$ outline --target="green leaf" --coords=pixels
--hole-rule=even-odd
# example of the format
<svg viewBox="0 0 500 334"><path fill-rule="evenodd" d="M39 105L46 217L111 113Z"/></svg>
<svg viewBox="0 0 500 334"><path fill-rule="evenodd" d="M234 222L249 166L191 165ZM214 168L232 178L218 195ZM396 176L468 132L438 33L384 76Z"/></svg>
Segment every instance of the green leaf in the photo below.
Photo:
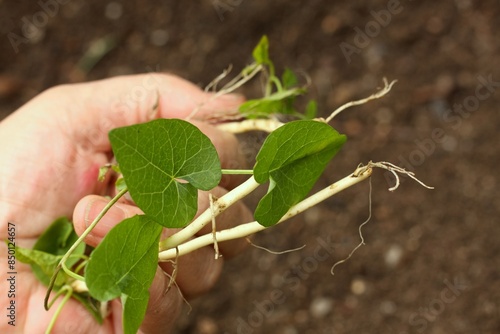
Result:
<svg viewBox="0 0 500 334"><path fill-rule="evenodd" d="M45 252L37 250L16 247L16 251L17 259L21 262L31 265L36 276L43 284L48 285L49 282L58 264L62 257L62 255L58 256ZM54 284L57 287L61 286L65 283L67 279L67 275L58 275L56 280Z"/></svg>
<svg viewBox="0 0 500 334"><path fill-rule="evenodd" d="M122 293L121 300L123 307L123 326L125 334L136 334L138 329L142 323L143 320L146 313L149 298L149 294L147 291L144 293L142 293L137 296L130 296Z"/></svg>
<svg viewBox="0 0 500 334"><path fill-rule="evenodd" d="M63 217L54 221L43 233L38 239L32 250L28 249L19 248L20 261L31 264L31 268L35 275L43 284L48 285L56 267L58 262L78 238L74 231L73 224L67 218ZM65 263L69 267L73 266L78 261L85 250L85 244L81 243L75 250L72 257ZM58 275L55 286L63 285L68 277L65 275Z"/></svg>
<svg viewBox="0 0 500 334"><path fill-rule="evenodd" d="M284 89L287 89L292 88L292 87L297 85L298 81L296 76L293 72L293 71L288 68L285 68L285 71L283 72L282 79L282 84Z"/></svg>
<svg viewBox="0 0 500 334"><path fill-rule="evenodd" d="M264 143L256 158L256 163L254 167L254 179L259 183L270 181L268 192L260 201L254 213L255 218L262 226L271 226L277 223L289 209L303 199L310 191L328 163L340 149L346 140L345 135L341 135L326 123L308 120L301 120L288 123L271 133Z"/></svg>
<svg viewBox="0 0 500 334"><path fill-rule="evenodd" d="M280 92L277 92L265 97L258 99L249 100L240 105L239 110L244 115L249 118L267 116L271 114L286 114L290 113L290 107L288 102L297 96L304 94L305 90L300 88L296 88Z"/></svg>
<svg viewBox="0 0 500 334"><path fill-rule="evenodd" d="M124 333L136 333L143 319L149 298L148 290L156 273L158 258L158 244L162 229L155 221L144 215L138 215L123 221L110 230L102 241L93 252L85 271L85 277L90 295L100 301L106 301L120 297L124 301L123 308Z"/></svg>
<svg viewBox="0 0 500 334"><path fill-rule="evenodd" d="M78 238L78 237L74 231L73 225L65 216L54 221L43 233L38 239L33 248L33 249L42 251L56 255L64 255ZM79 248L79 254L82 254L84 249L84 243ZM71 266L69 261L67 266Z"/></svg>
<svg viewBox="0 0 500 334"><path fill-rule="evenodd" d="M159 119L150 122L112 130L109 135L113 150L132 198L139 207L149 216L165 227L182 227L188 224L194 216L197 210L197 189L209 190L217 186L221 178L221 171L220 162L215 148L209 139L197 128L188 122L176 119Z"/></svg>
<svg viewBox="0 0 500 334"><path fill-rule="evenodd" d="M93 252L85 271L85 277L90 294L95 298L101 301L107 301L121 296L121 294L133 295L137 292L147 291L156 271L158 255L158 243L162 227L145 215L137 215L123 221L111 229L102 241Z"/></svg>
<svg viewBox="0 0 500 334"><path fill-rule="evenodd" d="M16 247L17 259L24 263L30 264L35 275L39 281L48 286L56 268L63 256L78 238L74 231L73 224L66 218L59 218L50 225L39 238L35 244L33 250ZM78 300L93 316L100 324L103 321L98 302L91 298L88 293L73 293L72 297ZM78 263L85 250L85 244L81 243L75 250L66 263L69 268ZM54 284L55 287L60 287L74 280L63 272L60 272Z"/></svg>
<svg viewBox="0 0 500 334"><path fill-rule="evenodd" d="M99 182L103 182L105 179L106 175L108 172L110 168L109 164L108 165L102 166L99 168L98 179Z"/></svg>
<svg viewBox="0 0 500 334"><path fill-rule="evenodd" d="M307 105L306 107L305 114L304 114L306 119L312 119L316 117L317 113L317 104L315 100L310 100Z"/></svg>
<svg viewBox="0 0 500 334"><path fill-rule="evenodd" d="M267 65L271 64L271 61L269 57L269 44L268 39L266 35L264 35L254 49L252 53L252 55L254 59L257 64L262 64Z"/></svg>

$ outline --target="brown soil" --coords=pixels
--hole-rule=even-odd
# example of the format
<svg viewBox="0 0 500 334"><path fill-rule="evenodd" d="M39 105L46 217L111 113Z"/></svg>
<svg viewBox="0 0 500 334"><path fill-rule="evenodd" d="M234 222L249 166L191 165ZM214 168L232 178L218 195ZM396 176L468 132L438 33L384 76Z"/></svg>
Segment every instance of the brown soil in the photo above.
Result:
<svg viewBox="0 0 500 334"><path fill-rule="evenodd" d="M350 173L361 162L387 160L414 170L420 178L437 189L427 190L406 180L396 192L386 191L393 181L380 170L373 177L373 219L364 229L366 244L348 262L337 267L335 277L330 274L331 265L345 256L359 242L357 230L368 214L368 183L358 185L284 225L256 235L253 242L274 250L286 250L306 244L306 249L277 256L255 248L228 263L218 284L210 293L192 302L193 311L181 319L177 333L500 333L500 269L499 180L495 162L500 153L499 83L481 89L483 80L500 81L500 40L496 36L500 28L500 5L497 0L395 1L311 1L307 2L220 0L199 2L63 0L57 9L44 9L35 2L0 2L0 28L3 36L0 57L0 112L5 116L44 89L57 84L98 79L120 74L158 70L176 73L204 87L230 63L238 70L250 61L250 51L263 33L269 35L272 56L277 64L308 74L312 81L311 96L317 99L324 116L344 102L371 94L385 77L399 80L389 96L345 112L333 124L350 139L318 185L318 189ZM110 35L118 44L87 73L78 68L78 62L94 40ZM22 28L26 20L38 22L38 31L26 30L33 42L23 40ZM257 82L242 92L252 97L257 93Z"/></svg>

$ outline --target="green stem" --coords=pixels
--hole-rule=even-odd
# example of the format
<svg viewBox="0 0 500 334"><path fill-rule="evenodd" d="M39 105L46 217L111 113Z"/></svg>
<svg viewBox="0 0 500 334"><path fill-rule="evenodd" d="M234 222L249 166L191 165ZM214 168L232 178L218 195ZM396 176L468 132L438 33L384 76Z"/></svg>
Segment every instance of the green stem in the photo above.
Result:
<svg viewBox="0 0 500 334"><path fill-rule="evenodd" d="M253 170L242 170L226 169L222 169L222 174L231 175L253 175Z"/></svg>
<svg viewBox="0 0 500 334"><path fill-rule="evenodd" d="M112 206L129 190L125 187L113 198L110 201L102 210L99 214L76 241L66 253L60 261L51 279L44 302L44 306L47 311L48 309L48 304L50 293L54 287L55 281L59 272L63 266L61 265L66 262L71 255L78 246L94 228L97 224Z"/></svg>
<svg viewBox="0 0 500 334"><path fill-rule="evenodd" d="M72 271L68 268L67 267L65 263L63 263L65 262L61 263L63 271L69 276L77 280L81 281L85 281L85 278L82 276Z"/></svg>
<svg viewBox="0 0 500 334"><path fill-rule="evenodd" d="M74 270L74 272L77 273L81 271L86 265L88 262L89 258L88 256L84 256L82 257L82 261Z"/></svg>
<svg viewBox="0 0 500 334"><path fill-rule="evenodd" d="M45 334L50 334L52 330L59 315L67 301L71 298L73 291L71 287L66 285L61 289L55 297L56 298L65 291L67 291L66 294L60 304L57 308L46 330ZM52 303L51 301L50 306L52 306L53 302L55 302L55 298Z"/></svg>
<svg viewBox="0 0 500 334"><path fill-rule="evenodd" d="M275 78L275 71L273 63L269 61L269 62L265 64L267 65L269 72L269 78L268 78L266 87L265 96L266 97L270 96L272 92L272 86L273 78Z"/></svg>
<svg viewBox="0 0 500 334"><path fill-rule="evenodd" d="M269 81L275 84L277 91L278 92L282 92L283 90L283 88L280 81L277 77L273 76L271 77L270 77Z"/></svg>

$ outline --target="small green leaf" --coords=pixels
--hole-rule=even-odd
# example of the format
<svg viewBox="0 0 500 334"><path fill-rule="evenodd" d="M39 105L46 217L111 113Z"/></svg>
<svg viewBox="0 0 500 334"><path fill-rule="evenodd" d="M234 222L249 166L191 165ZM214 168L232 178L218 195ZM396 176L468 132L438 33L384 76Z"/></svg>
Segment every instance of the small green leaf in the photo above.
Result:
<svg viewBox="0 0 500 334"><path fill-rule="evenodd" d="M32 270L37 278L44 284L48 285L56 267L58 262L78 238L74 231L73 224L67 218L63 217L54 221L43 233L38 239L32 250L19 248L20 261L31 264ZM75 250L72 257L65 263L69 267L73 266L78 261L85 250L85 244L81 243ZM66 281L67 275L59 275L56 281L56 286L61 285Z"/></svg>
<svg viewBox="0 0 500 334"><path fill-rule="evenodd" d="M255 218L262 226L271 226L277 223L289 209L300 201L308 194L328 163L343 145L346 139L345 135L341 135L326 123L307 120L301 120L288 123L271 133L264 143L256 158L256 164L254 168L254 176L256 181L260 183L270 181L268 193L261 199L255 211Z"/></svg>
<svg viewBox="0 0 500 334"><path fill-rule="evenodd" d="M282 79L282 85L284 89L287 89L292 88L292 87L297 85L298 81L296 76L293 72L293 71L288 68L285 68L285 71L283 72Z"/></svg>
<svg viewBox="0 0 500 334"><path fill-rule="evenodd" d="M209 190L217 186L221 178L221 171L220 162L215 148L209 139L197 128L188 122L176 119L159 119L150 122L112 130L109 135L113 150L132 198L139 207L149 216L165 227L182 227L188 224L194 216L197 210L197 189Z"/></svg>
<svg viewBox="0 0 500 334"><path fill-rule="evenodd" d="M296 88L280 92L277 92L265 97L258 99L249 100L240 105L239 110L244 115L249 118L260 117L266 117L272 114L290 114L290 106L288 102L297 96L304 94L305 90L301 88Z"/></svg>
<svg viewBox="0 0 500 334"><path fill-rule="evenodd" d="M257 64L262 64L267 65L271 63L269 56L269 44L268 39L266 35L264 35L254 49L252 53L252 55L254 59Z"/></svg>
<svg viewBox="0 0 500 334"><path fill-rule="evenodd" d="M109 164L108 165L102 166L99 168L98 179L99 182L103 182L105 179L106 175L108 172L110 168Z"/></svg>
<svg viewBox="0 0 500 334"><path fill-rule="evenodd" d="M117 179L115 183L116 190L119 192L123 190L128 187L127 186L125 180L123 177L121 177Z"/></svg>
<svg viewBox="0 0 500 334"><path fill-rule="evenodd" d="M38 239L33 248L33 249L42 251L56 255L64 255L78 238L78 237L74 231L73 225L65 216L54 221L43 233ZM83 253L83 249L81 249L82 253ZM70 266L69 262L67 266Z"/></svg>
<svg viewBox="0 0 500 334"><path fill-rule="evenodd" d="M123 221L111 229L102 241L93 252L85 271L85 277L90 295L100 301L106 301L120 297L124 302L123 317L125 333L136 333L143 319L149 298L148 290L156 273L158 258L158 244L162 229L156 222L144 215L138 215Z"/></svg>
<svg viewBox="0 0 500 334"><path fill-rule="evenodd" d="M121 174L121 171L118 165L114 164L112 165L111 166L112 170L116 172L117 174Z"/></svg>
<svg viewBox="0 0 500 334"><path fill-rule="evenodd" d="M62 257L62 255L58 256L45 252L37 250L16 247L16 252L17 258L20 262L28 264L32 266L34 272L37 277L43 284L48 285L49 282L58 264ZM67 275L58 275L56 280L54 284L57 287L61 286L65 283L67 279Z"/></svg>
<svg viewBox="0 0 500 334"><path fill-rule="evenodd" d="M306 107L305 114L304 114L306 119L312 119L316 117L317 113L317 104L315 100L310 100L307 105Z"/></svg>

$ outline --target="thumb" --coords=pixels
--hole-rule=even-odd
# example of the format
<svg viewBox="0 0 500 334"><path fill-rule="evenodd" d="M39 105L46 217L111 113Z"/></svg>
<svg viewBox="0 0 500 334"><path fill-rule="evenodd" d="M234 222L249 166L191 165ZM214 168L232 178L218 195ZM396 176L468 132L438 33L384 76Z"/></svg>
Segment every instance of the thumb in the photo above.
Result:
<svg viewBox="0 0 500 334"><path fill-rule="evenodd" d="M106 151L110 148L107 133L114 128L145 122L155 118L186 118L197 110L193 118L200 120L209 119L211 114L225 115L237 113L237 108L244 100L242 96L236 95L225 95L214 98L214 94L205 92L195 85L174 75L154 73L115 77L98 81L76 84L57 86L44 93L43 101L48 105L45 109L55 113L53 118L62 129L74 140L78 142L86 142L99 151Z"/></svg>

